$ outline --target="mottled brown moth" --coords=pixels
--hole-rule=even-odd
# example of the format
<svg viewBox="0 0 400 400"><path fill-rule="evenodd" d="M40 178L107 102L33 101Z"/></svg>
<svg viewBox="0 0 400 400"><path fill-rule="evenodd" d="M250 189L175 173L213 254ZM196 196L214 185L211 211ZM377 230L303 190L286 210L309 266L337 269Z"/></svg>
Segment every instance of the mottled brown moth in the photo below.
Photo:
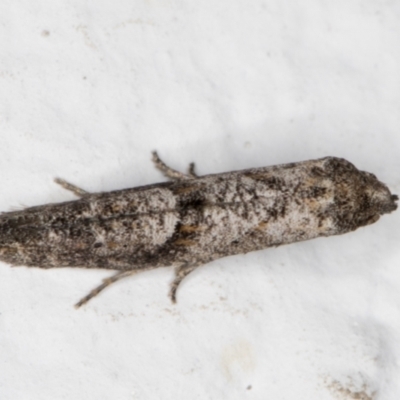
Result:
<svg viewBox="0 0 400 400"><path fill-rule="evenodd" d="M78 308L112 283L140 271L175 265L175 278L171 284L170 297L175 302L177 289L182 279L199 266L219 258L324 236L343 234L373 223L382 215L396 210L398 198L372 174L358 170L352 163L340 158L330 157L288 164L201 176L197 176L192 162L186 175L165 165L154 151L153 158L156 167L172 181L123 190L100 193L89 193L61 179L56 179L57 183L78 196L79 200L33 207L0 215L0 260L16 266L27 266L45 268L76 267L108 269L118 271L76 304Z"/></svg>

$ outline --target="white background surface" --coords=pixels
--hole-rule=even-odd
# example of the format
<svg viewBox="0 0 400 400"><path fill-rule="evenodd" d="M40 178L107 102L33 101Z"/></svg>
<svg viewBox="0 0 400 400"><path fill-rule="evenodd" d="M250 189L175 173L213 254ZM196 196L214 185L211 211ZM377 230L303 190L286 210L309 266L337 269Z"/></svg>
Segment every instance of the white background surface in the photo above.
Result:
<svg viewBox="0 0 400 400"><path fill-rule="evenodd" d="M185 1L179 0L19 1L0 3L0 210L8 211L26 206L70 200L74 197L51 181L58 175L90 191L104 191L154 183L163 179L150 162L150 152L156 148L167 163L183 171L194 160L200 174L276 164L333 155L346 158L360 168L374 173L399 194L400 58L400 2L369 0L305 1L257 0ZM396 400L400 399L400 254L399 211L366 228L344 236L321 239L219 260L196 270L180 287L177 306L172 305L167 296L172 270L167 268L145 273L117 283L77 312L72 305L108 275L107 271L78 269L46 270L0 266L0 396L1 400L30 399L297 399L373 399Z"/></svg>

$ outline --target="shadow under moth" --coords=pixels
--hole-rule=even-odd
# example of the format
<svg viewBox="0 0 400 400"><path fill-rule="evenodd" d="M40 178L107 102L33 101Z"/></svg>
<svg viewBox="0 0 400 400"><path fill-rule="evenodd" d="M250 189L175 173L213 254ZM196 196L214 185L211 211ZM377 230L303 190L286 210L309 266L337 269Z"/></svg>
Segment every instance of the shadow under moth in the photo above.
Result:
<svg viewBox="0 0 400 400"><path fill-rule="evenodd" d="M0 214L0 260L12 265L45 268L73 267L106 269L117 271L77 303L77 307L83 305L112 283L140 271L169 266L175 266L175 276L170 289L170 297L175 303L177 289L183 278L199 266L219 258L324 236L339 235L376 222L380 216L396 210L398 198L371 173L360 171L352 164L344 159L332 157L274 166L200 176L195 173L194 164L190 164L187 175L165 165L154 151L153 158L155 165L171 181L122 190L98 193L89 193L61 179L55 181L79 197L76 201L44 205Z"/></svg>

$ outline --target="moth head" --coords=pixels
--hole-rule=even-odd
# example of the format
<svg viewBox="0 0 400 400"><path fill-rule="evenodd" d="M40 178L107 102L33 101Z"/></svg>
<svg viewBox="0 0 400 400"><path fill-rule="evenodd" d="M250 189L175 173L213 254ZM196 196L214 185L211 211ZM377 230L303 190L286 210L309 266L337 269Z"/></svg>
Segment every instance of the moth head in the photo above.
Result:
<svg viewBox="0 0 400 400"><path fill-rule="evenodd" d="M398 196L391 193L387 186L383 183L379 181L375 175L364 171L360 171L351 163L343 159L331 158L326 167L330 170L331 176L335 183L335 196L334 207L337 218L337 222L344 231L350 231L375 222L384 214L389 213L397 209L397 204Z"/></svg>
<svg viewBox="0 0 400 400"><path fill-rule="evenodd" d="M361 189L364 193L365 201L365 207L369 208L369 213L376 215L376 220L378 220L381 215L390 213L397 209L397 201L399 198L396 194L392 194L388 188L385 184L379 181L375 175L364 171L360 171L361 179L360 177L361 185L360 183Z"/></svg>

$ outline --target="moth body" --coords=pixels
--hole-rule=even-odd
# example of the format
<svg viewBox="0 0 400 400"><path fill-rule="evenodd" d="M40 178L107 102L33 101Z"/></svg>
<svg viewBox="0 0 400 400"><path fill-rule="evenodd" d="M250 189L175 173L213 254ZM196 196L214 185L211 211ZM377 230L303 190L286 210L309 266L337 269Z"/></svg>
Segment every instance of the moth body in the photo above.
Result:
<svg viewBox="0 0 400 400"><path fill-rule="evenodd" d="M395 211L397 196L391 194L388 188L373 175L359 170L346 160L332 157L269 167L257 168L197 177L192 163L187 175L167 167L154 152L153 159L156 165L172 181L118 191L90 194L62 180L57 182L81 197L79 200L56 204L49 204L0 215L0 260L10 264L46 268L73 267L110 269L118 272L79 302L79 307L111 283L138 271L167 266L176 266L176 275L171 287L170 297L175 301L176 289L183 278L198 266L219 258L309 239L346 233L377 221L381 215Z"/></svg>

